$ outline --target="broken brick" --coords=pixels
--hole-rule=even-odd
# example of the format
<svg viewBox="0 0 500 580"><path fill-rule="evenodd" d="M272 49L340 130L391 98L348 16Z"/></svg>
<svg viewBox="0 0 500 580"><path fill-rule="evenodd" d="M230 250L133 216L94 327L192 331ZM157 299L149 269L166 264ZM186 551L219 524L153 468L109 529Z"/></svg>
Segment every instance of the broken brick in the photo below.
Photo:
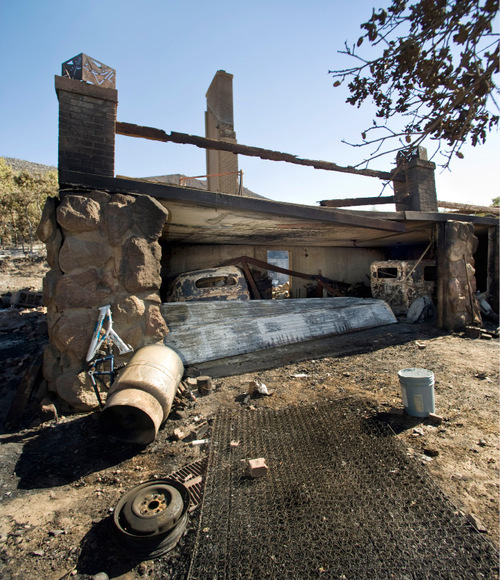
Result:
<svg viewBox="0 0 500 580"><path fill-rule="evenodd" d="M177 429L174 429L173 435L176 440L183 440L186 436L187 434L179 428L175 428Z"/></svg>
<svg viewBox="0 0 500 580"><path fill-rule="evenodd" d="M443 420L443 417L434 413L429 413L427 417L428 420L433 423L437 425L438 425L442 424Z"/></svg>
<svg viewBox="0 0 500 580"><path fill-rule="evenodd" d="M254 478L261 477L266 475L268 468L265 458L254 459L248 460L248 467L250 476Z"/></svg>

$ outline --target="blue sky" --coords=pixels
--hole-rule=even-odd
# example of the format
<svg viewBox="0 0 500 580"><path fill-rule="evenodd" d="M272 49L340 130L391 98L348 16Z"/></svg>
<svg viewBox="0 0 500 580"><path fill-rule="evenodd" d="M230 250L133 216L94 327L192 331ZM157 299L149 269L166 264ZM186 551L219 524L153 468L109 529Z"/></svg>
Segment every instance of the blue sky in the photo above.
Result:
<svg viewBox="0 0 500 580"><path fill-rule="evenodd" d="M389 0L286 0L254 0L250 2L222 0L78 0L0 0L0 47L3 81L0 91L0 156L15 157L56 166L58 105L54 87L54 75L60 74L62 62L83 52L116 69L119 98L118 120L174 131L204 135L205 93L216 71L221 69L233 74L235 128L239 142L347 165L360 163L369 152L344 145L342 139L355 142L371 123L373 108L356 109L344 102L348 92L342 87L334 89L328 71L350 64L338 52L347 40L354 42L359 36L359 25L370 17L372 8L386 5ZM375 179L341 174L239 156L245 186L272 199L309 204L325 199L379 195L382 183ZM438 199L487 205L500 193L500 135L490 135L487 145L463 150L466 159L454 161L451 172L436 172ZM117 136L116 173L133 177L175 173L198 176L205 173L205 151L189 145L165 144ZM375 169L391 170L392 158L381 158L369 166Z"/></svg>

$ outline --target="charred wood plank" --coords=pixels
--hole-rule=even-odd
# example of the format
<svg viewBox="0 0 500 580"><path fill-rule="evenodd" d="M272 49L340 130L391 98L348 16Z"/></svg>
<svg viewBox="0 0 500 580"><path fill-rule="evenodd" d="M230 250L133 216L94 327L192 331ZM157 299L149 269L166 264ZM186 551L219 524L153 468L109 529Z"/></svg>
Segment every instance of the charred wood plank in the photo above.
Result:
<svg viewBox="0 0 500 580"><path fill-rule="evenodd" d="M384 197L377 197L355 198L350 198L335 200L323 200L319 202L320 206L325 207L347 207L369 205L375 205L384 204L395 203L395 196L386 196Z"/></svg>
<svg viewBox="0 0 500 580"><path fill-rule="evenodd" d="M341 292L331 286L323 276L307 274L279 267L267 262L263 261L247 256L241 256L239 257L230 259L220 264L220 266L224 266L241 264L246 277L250 284L255 283L251 274L248 268L248 263L249 263L262 269L274 271L280 273L305 279L314 280L318 282L318 297L321 297L323 289L333 296L339 297L342 296ZM257 298L260 299L260 295L256 289L257 293L256 294Z"/></svg>
<svg viewBox="0 0 500 580"><path fill-rule="evenodd" d="M439 223L439 222L456 221L459 216L459 221L470 222L477 224L498 226L498 218L493 216L484 216L461 214L450 212L433 212L411 211L403 211L405 221L423 221Z"/></svg>
<svg viewBox="0 0 500 580"><path fill-rule="evenodd" d="M39 352L32 361L24 374L18 387L15 396L8 413L5 422L6 428L10 430L16 427L21 419L39 379L43 362L43 352Z"/></svg>
<svg viewBox="0 0 500 580"><path fill-rule="evenodd" d="M250 286L253 293L254 299L262 299L261 295L256 285L255 281L251 272L248 266L247 259L242 257L241 262L242 268L247 282Z"/></svg>
<svg viewBox="0 0 500 580"><path fill-rule="evenodd" d="M170 331L163 343L177 351L185 364L195 364L284 345L302 342L329 335L342 335L364 329L398 323L388 304L380 300L353 298L312 298L306 299L217 302L191 302L162 304L161 311Z"/></svg>
<svg viewBox="0 0 500 580"><path fill-rule="evenodd" d="M190 144L201 148L228 151L237 154L256 157L267 160L280 161L331 171L367 176L390 181L405 181L405 176L390 172L366 169L360 169L349 166L341 166L331 162L300 158L295 155L258 147L248 146L236 143L226 142L199 136L176 132L167 133L161 129L122 122L116 122L116 134L164 142L174 142L180 144Z"/></svg>
<svg viewBox="0 0 500 580"><path fill-rule="evenodd" d="M500 215L500 207L496 206L481 206L477 205L460 203L456 202L438 201L438 207L441 207L449 209L455 209L465 213L471 214L480 213L486 213L496 215Z"/></svg>
<svg viewBox="0 0 500 580"><path fill-rule="evenodd" d="M270 263L247 256L241 256L230 259L220 264L222 266L235 265L239 263L248 263L263 269L285 274L294 277L318 281L326 290L336 296L342 295L329 285L325 278L319 275L309 274L291 270L279 267Z"/></svg>

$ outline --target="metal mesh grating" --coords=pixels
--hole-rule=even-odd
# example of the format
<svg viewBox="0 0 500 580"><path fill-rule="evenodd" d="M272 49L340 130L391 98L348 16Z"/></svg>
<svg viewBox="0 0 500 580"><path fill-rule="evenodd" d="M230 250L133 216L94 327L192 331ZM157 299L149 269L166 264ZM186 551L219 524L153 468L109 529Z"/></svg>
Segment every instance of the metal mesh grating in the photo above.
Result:
<svg viewBox="0 0 500 580"><path fill-rule="evenodd" d="M387 426L369 417L362 409L336 402L312 406L290 408L280 411L220 411L214 423L206 486L198 535L189 574L190 580L215 579L287 579L330 578L354 580L390 578L400 580L431 578L497 578L497 553L491 544L473 528L451 504L418 464L407 456L406 451ZM265 477L255 479L249 477L242 459L265 457L270 470ZM232 440L240 441L238 447L230 446Z"/></svg>
<svg viewBox="0 0 500 580"><path fill-rule="evenodd" d="M207 465L207 457L185 466L168 476L170 478L182 483L188 490L190 498L190 505L189 512L193 512L200 504L202 500L204 484L203 477L205 473Z"/></svg>

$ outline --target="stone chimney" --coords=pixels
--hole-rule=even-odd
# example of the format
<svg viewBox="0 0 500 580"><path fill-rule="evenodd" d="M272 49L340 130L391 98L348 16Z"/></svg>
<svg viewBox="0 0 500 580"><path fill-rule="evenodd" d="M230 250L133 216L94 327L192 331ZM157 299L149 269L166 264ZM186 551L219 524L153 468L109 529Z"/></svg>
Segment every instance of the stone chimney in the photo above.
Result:
<svg viewBox="0 0 500 580"><path fill-rule="evenodd" d="M222 70L218 70L206 94L207 102L207 110L205 114L206 137L227 142L236 143L236 134L234 130L233 105L233 95L232 84L233 76ZM238 173L238 158L236 154L224 151L219 151L207 149L207 157L208 191L226 193L235 195L239 193ZM221 173L231 173L228 175L216 175Z"/></svg>
<svg viewBox="0 0 500 580"><path fill-rule="evenodd" d="M394 181L394 191L397 211L409 211L438 212L437 197L434 173L436 165L432 162L428 161L427 154L427 150L423 147L418 147L408 159L398 155L397 163L400 174L406 177L406 182Z"/></svg>
<svg viewBox="0 0 500 580"><path fill-rule="evenodd" d="M98 407L98 400L86 369L86 356L101 306L111 305L116 333L136 350L150 344L161 344L168 331L160 310L161 264L161 248L159 242L169 211L158 201L146 195L109 194L98 190L82 192L67 185L60 192L59 199L51 197L47 199L37 234L47 247L47 261L50 267L43 284L44 304L47 308L47 318L49 342L44 351L43 374L50 392L72 409L88 411ZM63 64L63 76L56 76L56 87L60 108L59 157L59 174L70 171L94 175L98 185L101 177L114 177L114 153L117 94L115 87L115 71L83 54Z"/></svg>
<svg viewBox="0 0 500 580"><path fill-rule="evenodd" d="M59 171L70 171L114 177L116 112L117 108L117 92L115 88L116 76L115 70L82 53L62 64L62 76L55 76L55 86L59 102Z"/></svg>

